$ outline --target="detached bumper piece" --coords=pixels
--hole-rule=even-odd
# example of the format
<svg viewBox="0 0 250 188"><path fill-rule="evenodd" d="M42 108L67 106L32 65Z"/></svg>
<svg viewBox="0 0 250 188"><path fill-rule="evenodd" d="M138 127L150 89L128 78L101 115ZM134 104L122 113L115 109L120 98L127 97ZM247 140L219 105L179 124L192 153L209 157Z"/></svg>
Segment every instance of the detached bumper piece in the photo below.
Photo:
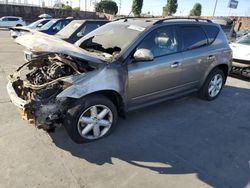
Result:
<svg viewBox="0 0 250 188"><path fill-rule="evenodd" d="M244 77L250 78L250 62L241 60L234 60L232 64L232 66L231 73L234 74L240 75Z"/></svg>

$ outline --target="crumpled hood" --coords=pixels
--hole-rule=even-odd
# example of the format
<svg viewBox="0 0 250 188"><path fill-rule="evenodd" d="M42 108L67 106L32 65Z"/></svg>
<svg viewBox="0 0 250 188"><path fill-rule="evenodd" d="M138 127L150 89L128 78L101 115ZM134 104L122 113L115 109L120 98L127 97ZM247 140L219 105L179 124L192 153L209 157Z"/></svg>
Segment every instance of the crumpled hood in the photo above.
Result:
<svg viewBox="0 0 250 188"><path fill-rule="evenodd" d="M233 59L237 59L241 60L250 61L250 46L237 43L234 43L230 44L230 46L233 52Z"/></svg>
<svg viewBox="0 0 250 188"><path fill-rule="evenodd" d="M44 53L59 53L71 56L89 61L99 63L105 62L95 56L92 55L86 51L85 51L79 47L73 44L71 44L53 36L48 35L34 30L30 30L30 34L23 35L19 37L15 40L15 42L23 46L29 50L33 52Z"/></svg>

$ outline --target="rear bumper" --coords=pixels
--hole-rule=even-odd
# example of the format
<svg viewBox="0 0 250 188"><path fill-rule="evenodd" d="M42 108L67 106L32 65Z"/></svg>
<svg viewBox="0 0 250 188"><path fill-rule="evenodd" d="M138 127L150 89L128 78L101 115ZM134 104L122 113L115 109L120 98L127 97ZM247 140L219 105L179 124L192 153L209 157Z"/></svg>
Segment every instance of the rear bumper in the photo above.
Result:
<svg viewBox="0 0 250 188"><path fill-rule="evenodd" d="M232 65L231 73L234 74L241 75L245 77L250 78L250 61L238 60L233 60Z"/></svg>

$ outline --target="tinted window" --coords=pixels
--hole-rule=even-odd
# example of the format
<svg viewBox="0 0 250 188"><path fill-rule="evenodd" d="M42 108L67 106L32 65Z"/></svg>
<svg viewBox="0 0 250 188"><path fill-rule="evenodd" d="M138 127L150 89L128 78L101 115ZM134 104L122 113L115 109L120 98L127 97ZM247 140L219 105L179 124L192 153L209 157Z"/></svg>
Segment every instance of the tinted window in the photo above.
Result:
<svg viewBox="0 0 250 188"><path fill-rule="evenodd" d="M250 35L246 35L244 36L237 41L237 43L241 44L250 45Z"/></svg>
<svg viewBox="0 0 250 188"><path fill-rule="evenodd" d="M139 45L138 49L142 48L147 49L148 49L153 53L154 57L176 53L178 50L177 42L176 37L175 29L172 27L163 27L158 29L157 29L150 33L147 37L143 39L142 43Z"/></svg>
<svg viewBox="0 0 250 188"><path fill-rule="evenodd" d="M16 18L8 18L8 21L18 21L20 19Z"/></svg>
<svg viewBox="0 0 250 188"><path fill-rule="evenodd" d="M211 44L216 38L219 32L219 28L215 26L209 25L204 25L203 27L207 35L209 43Z"/></svg>
<svg viewBox="0 0 250 188"><path fill-rule="evenodd" d="M183 50L188 50L200 47L208 44L207 38L202 28L198 26L185 26L181 29L183 45Z"/></svg>

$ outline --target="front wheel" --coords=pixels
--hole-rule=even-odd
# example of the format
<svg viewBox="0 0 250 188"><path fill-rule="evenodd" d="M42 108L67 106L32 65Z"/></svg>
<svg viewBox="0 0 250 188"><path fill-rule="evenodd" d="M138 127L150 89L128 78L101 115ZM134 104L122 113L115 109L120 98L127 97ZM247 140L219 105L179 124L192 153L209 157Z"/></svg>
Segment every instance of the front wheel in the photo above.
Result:
<svg viewBox="0 0 250 188"><path fill-rule="evenodd" d="M199 91L199 96L203 99L210 101L216 99L219 95L220 94L225 83L226 76L225 75L223 71L219 69L214 69L208 76L205 82Z"/></svg>
<svg viewBox="0 0 250 188"><path fill-rule="evenodd" d="M116 123L117 119L117 110L114 104L107 98L101 95L96 95L92 96L89 96L83 99L79 100L77 105L69 109L64 120L64 125L71 139L77 143L87 142L96 140L108 135L114 127Z"/></svg>

